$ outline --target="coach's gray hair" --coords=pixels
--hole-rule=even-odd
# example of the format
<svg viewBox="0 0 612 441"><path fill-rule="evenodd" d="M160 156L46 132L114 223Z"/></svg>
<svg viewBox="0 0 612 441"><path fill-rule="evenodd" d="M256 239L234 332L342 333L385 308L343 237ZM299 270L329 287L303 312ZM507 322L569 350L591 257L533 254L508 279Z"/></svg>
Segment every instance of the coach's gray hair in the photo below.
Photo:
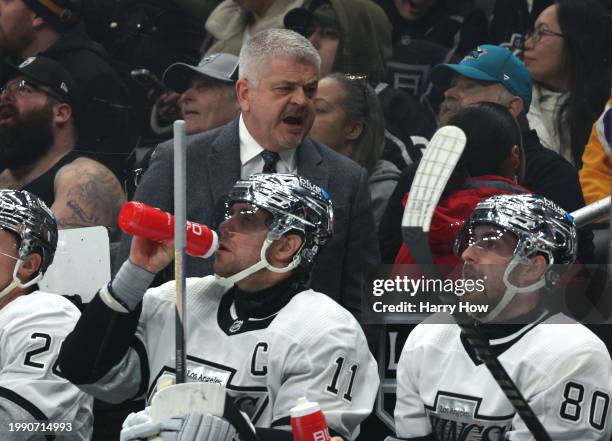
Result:
<svg viewBox="0 0 612 441"><path fill-rule="evenodd" d="M239 57L239 79L246 79L257 84L260 78L260 73L263 66L269 63L271 59L278 58L288 59L315 66L318 72L320 69L321 59L319 54L310 41L301 35L293 31L285 29L270 29L259 32L249 39L242 47Z"/></svg>

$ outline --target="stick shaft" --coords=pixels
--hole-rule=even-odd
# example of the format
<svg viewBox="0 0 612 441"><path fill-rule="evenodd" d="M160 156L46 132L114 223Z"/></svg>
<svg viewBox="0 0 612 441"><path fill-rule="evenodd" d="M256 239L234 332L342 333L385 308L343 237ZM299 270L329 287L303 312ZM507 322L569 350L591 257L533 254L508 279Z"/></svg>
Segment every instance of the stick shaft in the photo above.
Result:
<svg viewBox="0 0 612 441"><path fill-rule="evenodd" d="M610 211L611 197L609 196L598 201L594 202L571 213L572 216L577 229L595 221L601 220L603 218L608 219Z"/></svg>
<svg viewBox="0 0 612 441"><path fill-rule="evenodd" d="M176 306L175 325L175 348L176 384L185 382L186 366L186 344L185 340L186 320L186 299L184 261L186 256L185 250L186 246L186 142L185 121L179 120L174 122L174 207L175 223L174 227L175 249L175 302Z"/></svg>

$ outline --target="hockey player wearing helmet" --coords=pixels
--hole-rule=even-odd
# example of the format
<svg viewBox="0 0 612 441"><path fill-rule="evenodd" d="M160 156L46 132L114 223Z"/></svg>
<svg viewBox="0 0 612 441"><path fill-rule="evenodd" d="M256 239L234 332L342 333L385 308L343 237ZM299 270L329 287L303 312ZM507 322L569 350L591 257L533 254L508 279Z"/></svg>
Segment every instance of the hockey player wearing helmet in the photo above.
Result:
<svg viewBox="0 0 612 441"><path fill-rule="evenodd" d="M288 430L289 410L301 395L320 403L331 431L353 440L359 433L359 423L371 412L379 383L377 369L360 326L350 313L328 297L307 287L311 267L318 253L332 235L333 209L326 191L301 177L287 174L257 174L236 183L227 198L218 227L219 248L215 255L215 276L187 279L187 380L223 384L239 409L248 415L261 440L292 439ZM174 281L145 291L153 276L172 260L172 250L169 245L134 237L129 259L122 267L113 281L93 299L73 333L65 341L60 358L61 371L81 388L106 401L119 402L139 396L151 396L161 375L174 373ZM206 414L192 413L156 426L148 418L146 410L128 417L124 425L122 440L138 439L158 432L166 439L177 439L204 441L229 440L236 430L225 419ZM224 435L212 436L211 430L220 430Z"/></svg>
<svg viewBox="0 0 612 441"><path fill-rule="evenodd" d="M267 268L271 274L284 274L301 266L303 270L311 267L318 250L331 237L333 217L332 204L326 191L298 176L283 174L278 174L273 178L266 174L255 174L248 180L237 182L228 196L225 208L224 218L219 227L221 235L220 249L216 257L214 268L216 274L229 277L237 282L262 268ZM262 247L256 244L254 250L259 261L241 272L237 272L226 269L225 258L226 252L232 252L228 248L235 233L250 234L242 228L237 228L246 213L263 220L266 227L261 229L265 237ZM285 247L286 255L279 266L267 260L268 247L279 248ZM244 246L244 242L233 240L234 244ZM287 276L272 276L279 281Z"/></svg>
<svg viewBox="0 0 612 441"><path fill-rule="evenodd" d="M484 280L485 291L465 294L460 301L487 306L487 310L473 315L483 336L488 339L491 348L552 439L609 441L612 430L610 398L612 394L612 362L604 344L584 326L559 313L555 314L547 310L541 299L573 263L576 256L576 232L572 217L546 198L530 195L498 195L480 202L460 232L454 248L464 261L464 278ZM396 436L405 440L504 439L529 440L533 437L492 375L475 353L457 324L432 324L426 321L414 328L403 349L397 369L398 386L395 413Z"/></svg>
<svg viewBox="0 0 612 441"><path fill-rule="evenodd" d="M554 286L563 274L575 262L577 246L576 231L570 215L552 202L542 197L524 195L519 197L493 197L479 203L457 237L454 248L455 254L464 260L464 276L474 279L484 275L480 271L489 273L486 284L498 284L498 289L485 289L483 298L489 295L487 312L478 316L480 322L502 321L529 311L539 304L539 289ZM500 268L504 270L501 278L490 273L497 273ZM483 256L476 255L482 250L491 251ZM469 300L475 300L473 295Z"/></svg>
<svg viewBox="0 0 612 441"><path fill-rule="evenodd" d="M9 265L2 264L2 281L0 295L0 308L15 298L28 292L30 287L40 280L53 260L58 237L56 221L47 206L35 196L26 191L0 190L0 241L1 255L8 259L3 259Z"/></svg>
<svg viewBox="0 0 612 441"><path fill-rule="evenodd" d="M79 317L79 311L71 302L61 296L40 291L36 284L42 277L53 260L58 238L56 222L48 207L37 197L26 191L0 190L0 345L2 352L0 359L0 425L5 433L11 429L9 424L35 422L63 423L70 422L70 429L64 424L64 431L70 430L74 440L86 440L90 438L93 424L92 405L93 399L68 382L57 369L56 361L62 341L73 328Z"/></svg>

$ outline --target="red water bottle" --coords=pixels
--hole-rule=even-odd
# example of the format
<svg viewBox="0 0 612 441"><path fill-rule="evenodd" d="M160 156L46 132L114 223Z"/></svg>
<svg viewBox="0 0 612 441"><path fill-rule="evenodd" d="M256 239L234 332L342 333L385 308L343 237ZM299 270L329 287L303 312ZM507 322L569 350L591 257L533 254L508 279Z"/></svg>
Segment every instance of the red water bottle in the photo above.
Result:
<svg viewBox="0 0 612 441"><path fill-rule="evenodd" d="M295 441L329 441L330 437L329 430L324 415L317 402L309 402L304 396L297 400L296 406L290 409L292 435Z"/></svg>
<svg viewBox="0 0 612 441"><path fill-rule="evenodd" d="M131 201L126 203L122 208L118 217L118 223L122 231L126 233L156 241L161 241L173 239L174 235L174 216L159 209L140 202ZM218 238L217 233L206 226L193 222L187 221L186 236L186 253L192 256L206 258L215 253L218 248Z"/></svg>

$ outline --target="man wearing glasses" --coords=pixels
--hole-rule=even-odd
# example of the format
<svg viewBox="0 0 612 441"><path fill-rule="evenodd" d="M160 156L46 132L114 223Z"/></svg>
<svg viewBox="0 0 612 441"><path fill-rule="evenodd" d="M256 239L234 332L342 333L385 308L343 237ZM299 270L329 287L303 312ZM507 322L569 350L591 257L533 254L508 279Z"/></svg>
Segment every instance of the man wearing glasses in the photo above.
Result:
<svg viewBox="0 0 612 441"><path fill-rule="evenodd" d="M55 61L42 57L30 57L18 66L9 66L13 76L1 87L0 100L0 168L0 189L12 189L27 190L35 194L51 207L60 228L70 228L100 225L115 228L118 210L125 201L124 193L118 181L111 171L96 161L79 156L74 150L78 133L76 127L78 95L75 91L75 85L69 74Z"/></svg>
<svg viewBox="0 0 612 441"><path fill-rule="evenodd" d="M112 66L107 52L103 46L89 37L83 18L90 6L99 2L73 0L2 0L0 4L0 57L19 63L29 57L42 56L58 61L74 79L82 104L77 125L79 132L79 144L86 145L88 155L106 165L122 180L125 176L125 162L137 139L137 124L133 123L133 116L129 89ZM81 3L88 6L81 7Z"/></svg>

